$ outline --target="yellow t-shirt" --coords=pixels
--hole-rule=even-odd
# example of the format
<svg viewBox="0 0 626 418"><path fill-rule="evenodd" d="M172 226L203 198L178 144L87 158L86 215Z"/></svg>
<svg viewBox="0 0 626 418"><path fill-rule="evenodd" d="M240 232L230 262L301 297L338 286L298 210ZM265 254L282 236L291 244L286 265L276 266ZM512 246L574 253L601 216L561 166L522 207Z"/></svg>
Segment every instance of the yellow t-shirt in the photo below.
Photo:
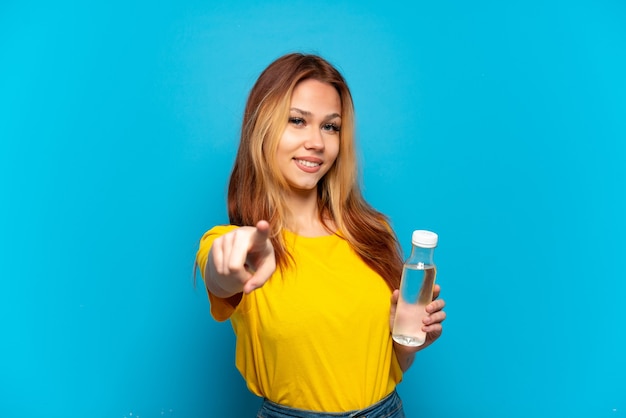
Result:
<svg viewBox="0 0 626 418"><path fill-rule="evenodd" d="M292 407L316 411L339 412L361 409L377 402L393 391L402 376L393 348L389 325L390 289L382 278L365 264L344 239L336 235L308 238L285 232L288 249L294 257L295 266L281 274L278 270L264 286L243 297L235 309L222 299L209 294L212 317L221 321L230 318L236 337L236 365L253 393L277 403ZM207 232L201 239L197 260L203 274L210 248L214 239L232 230L235 226L217 226Z"/></svg>

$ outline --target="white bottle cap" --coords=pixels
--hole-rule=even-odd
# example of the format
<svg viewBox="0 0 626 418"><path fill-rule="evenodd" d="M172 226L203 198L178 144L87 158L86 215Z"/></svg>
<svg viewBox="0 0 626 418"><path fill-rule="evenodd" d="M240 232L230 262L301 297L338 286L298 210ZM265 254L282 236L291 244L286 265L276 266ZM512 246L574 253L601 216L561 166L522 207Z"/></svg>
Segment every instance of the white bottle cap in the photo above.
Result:
<svg viewBox="0 0 626 418"><path fill-rule="evenodd" d="M438 240L438 235L433 232L425 230L415 230L412 235L412 243L417 246L424 248L433 248L437 246Z"/></svg>

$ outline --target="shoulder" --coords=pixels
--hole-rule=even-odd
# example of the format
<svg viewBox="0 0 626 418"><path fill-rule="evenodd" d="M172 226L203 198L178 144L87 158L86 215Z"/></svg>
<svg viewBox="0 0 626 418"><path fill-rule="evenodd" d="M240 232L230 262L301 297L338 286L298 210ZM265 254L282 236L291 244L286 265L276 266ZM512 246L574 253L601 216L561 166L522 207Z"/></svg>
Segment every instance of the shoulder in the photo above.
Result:
<svg viewBox="0 0 626 418"><path fill-rule="evenodd" d="M199 247L196 256L197 263L203 268L206 263L207 257L212 244L215 239L239 227L238 226L232 225L219 225L213 227L204 233L201 238L199 243Z"/></svg>
<svg viewBox="0 0 626 418"><path fill-rule="evenodd" d="M217 225L205 232L200 240L201 243L208 240L212 241L216 238L225 234L239 227L235 225Z"/></svg>

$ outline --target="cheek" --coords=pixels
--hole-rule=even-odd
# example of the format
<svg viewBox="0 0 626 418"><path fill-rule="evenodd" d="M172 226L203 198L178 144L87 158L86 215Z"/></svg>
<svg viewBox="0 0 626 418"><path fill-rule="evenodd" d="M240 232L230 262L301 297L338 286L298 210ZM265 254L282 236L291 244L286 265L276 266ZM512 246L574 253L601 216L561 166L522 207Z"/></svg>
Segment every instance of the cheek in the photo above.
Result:
<svg viewBox="0 0 626 418"><path fill-rule="evenodd" d="M285 132L282 136L278 144L277 151L278 154L283 153L289 153L293 151L297 146L297 137L289 132Z"/></svg>
<svg viewBox="0 0 626 418"><path fill-rule="evenodd" d="M338 157L339 151L340 149L339 140L333 140L335 141L330 141L326 144L326 148L328 156L334 160Z"/></svg>

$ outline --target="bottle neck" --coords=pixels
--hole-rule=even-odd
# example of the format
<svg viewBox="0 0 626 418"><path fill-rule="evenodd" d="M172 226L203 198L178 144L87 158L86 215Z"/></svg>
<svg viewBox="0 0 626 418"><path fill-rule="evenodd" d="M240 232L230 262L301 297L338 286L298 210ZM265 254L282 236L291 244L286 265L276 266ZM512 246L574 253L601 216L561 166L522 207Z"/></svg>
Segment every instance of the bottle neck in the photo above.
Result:
<svg viewBox="0 0 626 418"><path fill-rule="evenodd" d="M425 248L414 245L412 247L411 254L406 263L413 264L417 264L421 263L425 265L434 265L434 252L435 248Z"/></svg>

